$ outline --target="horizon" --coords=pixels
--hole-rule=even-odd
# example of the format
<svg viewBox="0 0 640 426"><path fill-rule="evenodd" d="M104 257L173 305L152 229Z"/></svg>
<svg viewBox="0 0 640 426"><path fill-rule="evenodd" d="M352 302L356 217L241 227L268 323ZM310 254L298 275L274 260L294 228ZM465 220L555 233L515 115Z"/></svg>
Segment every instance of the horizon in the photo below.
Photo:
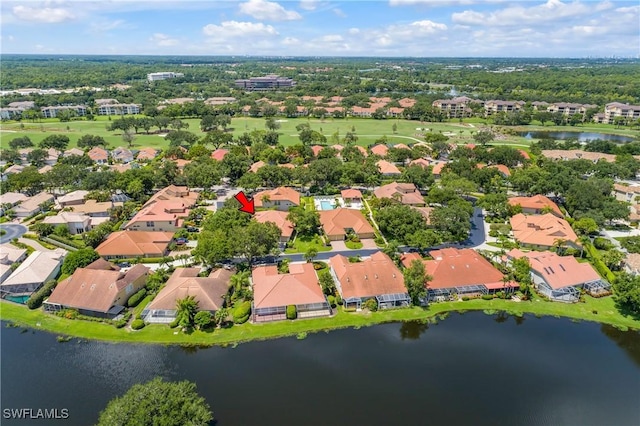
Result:
<svg viewBox="0 0 640 426"><path fill-rule="evenodd" d="M303 58L449 58L597 59L618 58L636 59L640 57L640 6L636 1L586 0L564 1L453 0L323 1L319 0L281 1L254 0L213 2L198 0L180 2L172 0L148 1L117 0L106 2L68 0L64 1L10 1L0 3L0 43L3 55L138 56L197 56Z"/></svg>

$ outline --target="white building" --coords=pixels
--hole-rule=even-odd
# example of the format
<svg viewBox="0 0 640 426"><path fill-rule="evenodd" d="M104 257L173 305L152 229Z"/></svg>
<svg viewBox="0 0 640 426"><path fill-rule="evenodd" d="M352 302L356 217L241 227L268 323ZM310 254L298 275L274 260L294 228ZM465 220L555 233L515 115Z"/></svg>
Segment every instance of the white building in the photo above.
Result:
<svg viewBox="0 0 640 426"><path fill-rule="evenodd" d="M140 114L140 106L136 104L124 104L120 103L115 99L96 99L95 101L97 105L97 115L125 115Z"/></svg>
<svg viewBox="0 0 640 426"><path fill-rule="evenodd" d="M75 112L77 116L85 116L87 112L86 106L80 105L71 105L69 106L54 106L42 107L41 110L44 118L56 118L59 112L65 110L70 110Z"/></svg>
<svg viewBox="0 0 640 426"><path fill-rule="evenodd" d="M150 82L163 80L182 77L185 75L183 73L167 72L155 72L157 73L153 73L147 74L147 78Z"/></svg>
<svg viewBox="0 0 640 426"><path fill-rule="evenodd" d="M38 290L47 281L56 277L59 271L66 252L60 248L56 250L48 252L42 252L38 251L34 252L4 281L0 285L0 293L17 294L31 293Z"/></svg>

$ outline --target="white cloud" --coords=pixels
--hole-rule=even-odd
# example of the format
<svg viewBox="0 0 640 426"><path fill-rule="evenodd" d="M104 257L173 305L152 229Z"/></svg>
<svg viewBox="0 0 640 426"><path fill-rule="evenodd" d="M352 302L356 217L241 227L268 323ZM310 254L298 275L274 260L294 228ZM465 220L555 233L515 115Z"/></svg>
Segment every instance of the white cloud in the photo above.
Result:
<svg viewBox="0 0 640 426"><path fill-rule="evenodd" d="M222 38L235 38L249 36L277 36L278 33L273 26L260 23L247 22L229 21L225 21L220 24L221 25L209 24L203 27L203 32L206 36Z"/></svg>
<svg viewBox="0 0 640 426"><path fill-rule="evenodd" d="M332 9L332 11L335 15L341 18L345 18L347 17L346 13L342 10L338 8L336 8Z"/></svg>
<svg viewBox="0 0 640 426"><path fill-rule="evenodd" d="M318 7L319 1L315 0L301 0L299 6L301 9L310 11L314 10Z"/></svg>
<svg viewBox="0 0 640 426"><path fill-rule="evenodd" d="M348 31L349 34L358 34L360 33L360 29L358 28L350 28Z"/></svg>
<svg viewBox="0 0 640 426"><path fill-rule="evenodd" d="M282 21L303 19L302 17L298 12L287 10L279 4L275 2L271 2L263 0L249 0L248 2L239 4L239 9L240 13L247 15L259 20Z"/></svg>
<svg viewBox="0 0 640 426"><path fill-rule="evenodd" d="M539 5L528 7L524 7L519 5L507 7L490 13L484 13L468 10L452 14L452 21L455 23L471 25L514 26L521 26L524 24L544 24L550 21L554 21L570 19L588 14L592 12L592 8L586 4L576 1L569 3L564 3L559 0L548 0L547 2Z"/></svg>
<svg viewBox="0 0 640 426"><path fill-rule="evenodd" d="M109 31L126 26L124 20L116 20L114 21L99 21L91 23L90 30L93 32L99 33Z"/></svg>
<svg viewBox="0 0 640 426"><path fill-rule="evenodd" d="M389 0L389 5L393 7L396 6L411 6L415 5L430 6L438 7L439 6L465 5L477 3L477 1L471 0Z"/></svg>
<svg viewBox="0 0 640 426"><path fill-rule="evenodd" d="M282 42L283 45L291 46L298 45L300 44L300 40L294 37L285 37Z"/></svg>
<svg viewBox="0 0 640 426"><path fill-rule="evenodd" d="M155 33L148 39L159 47L164 47L175 46L179 44L179 39L172 38L168 35L161 33Z"/></svg>
<svg viewBox="0 0 640 426"><path fill-rule="evenodd" d="M41 8L20 5L12 7L12 11L13 15L20 20L33 22L46 23L59 23L75 19L76 17L72 12L64 8L55 8L47 7Z"/></svg>

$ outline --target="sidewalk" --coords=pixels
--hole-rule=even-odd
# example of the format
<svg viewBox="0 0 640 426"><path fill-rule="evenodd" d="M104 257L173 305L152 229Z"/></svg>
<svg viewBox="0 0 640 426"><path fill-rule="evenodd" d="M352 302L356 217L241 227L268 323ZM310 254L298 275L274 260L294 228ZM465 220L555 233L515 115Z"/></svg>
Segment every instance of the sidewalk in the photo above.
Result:
<svg viewBox="0 0 640 426"><path fill-rule="evenodd" d="M30 239L24 238L19 238L18 241L32 247L33 248L38 251L49 252L53 251L44 247L36 241Z"/></svg>

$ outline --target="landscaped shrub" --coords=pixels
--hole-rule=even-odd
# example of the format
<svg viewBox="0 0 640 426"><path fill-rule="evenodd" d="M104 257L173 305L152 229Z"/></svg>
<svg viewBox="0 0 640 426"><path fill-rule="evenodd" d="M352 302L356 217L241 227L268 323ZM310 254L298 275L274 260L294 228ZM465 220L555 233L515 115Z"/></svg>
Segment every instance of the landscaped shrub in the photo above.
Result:
<svg viewBox="0 0 640 426"><path fill-rule="evenodd" d="M313 265L315 270L322 270L327 268L327 264L323 262L315 261L314 260Z"/></svg>
<svg viewBox="0 0 640 426"><path fill-rule="evenodd" d="M234 324L241 324L246 322L249 318L251 314L251 302L245 301L235 307L232 313L233 319Z"/></svg>
<svg viewBox="0 0 640 426"><path fill-rule="evenodd" d="M374 240L375 244L379 246L384 246L385 244L384 239L383 241L382 237L375 237Z"/></svg>
<svg viewBox="0 0 640 426"><path fill-rule="evenodd" d="M487 294L483 294L482 297L483 300L491 300L493 299L493 295Z"/></svg>
<svg viewBox="0 0 640 426"><path fill-rule="evenodd" d="M29 309L36 309L40 307L45 299L52 293L57 284L56 280L50 280L41 288L37 291L32 294L26 303Z"/></svg>
<svg viewBox="0 0 640 426"><path fill-rule="evenodd" d="M134 307L136 306L143 300L147 293L146 289L143 288L134 294L128 299L127 304L128 307Z"/></svg>
<svg viewBox="0 0 640 426"><path fill-rule="evenodd" d="M329 295L327 299L329 304L332 307L330 308L335 308L336 306L336 299L333 295Z"/></svg>
<svg viewBox="0 0 640 426"><path fill-rule="evenodd" d="M362 305L362 307L367 309L372 312L373 312L377 311L378 307L378 304L376 300L372 298L365 301Z"/></svg>
<svg viewBox="0 0 640 426"><path fill-rule="evenodd" d="M131 327L133 330L137 330L141 329L145 327L145 322L141 319L136 319L132 322Z"/></svg>
<svg viewBox="0 0 640 426"><path fill-rule="evenodd" d="M172 328L172 329L177 327L179 323L179 321L177 318L175 319L170 323L169 322L169 327Z"/></svg>
<svg viewBox="0 0 640 426"><path fill-rule="evenodd" d="M117 328L123 328L127 323L127 321L123 319L119 319L121 320L114 321L113 325Z"/></svg>
<svg viewBox="0 0 640 426"><path fill-rule="evenodd" d="M467 296L463 296L462 299L462 301L467 301L471 299Z"/></svg>
<svg viewBox="0 0 640 426"><path fill-rule="evenodd" d="M593 243L594 247L599 250L608 250L613 248L613 244L607 239L602 237L595 237Z"/></svg>
<svg viewBox="0 0 640 426"><path fill-rule="evenodd" d="M292 320L296 319L297 317L297 310L295 305L288 305L286 308L286 315L287 319Z"/></svg>
<svg viewBox="0 0 640 426"><path fill-rule="evenodd" d="M336 293L336 303L339 305L343 305L343 300L340 294L338 293Z"/></svg>

